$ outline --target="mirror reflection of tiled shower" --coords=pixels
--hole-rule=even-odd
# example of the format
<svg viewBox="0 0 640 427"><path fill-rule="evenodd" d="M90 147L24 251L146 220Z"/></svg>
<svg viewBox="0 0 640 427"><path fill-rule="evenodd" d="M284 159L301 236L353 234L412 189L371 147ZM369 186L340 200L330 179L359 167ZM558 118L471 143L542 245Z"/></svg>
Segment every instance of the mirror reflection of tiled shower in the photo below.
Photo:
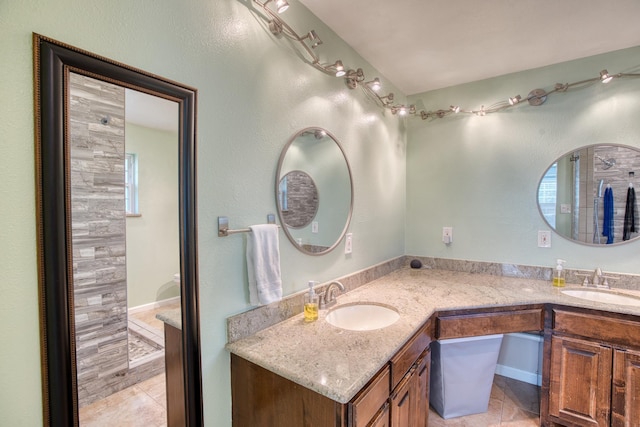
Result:
<svg viewBox="0 0 640 427"><path fill-rule="evenodd" d="M136 291L128 291L128 263L138 261L127 253L128 239L124 197L125 176L124 169L125 147L125 88L71 72L70 123L71 147L70 151L71 211L73 266L75 342L79 407L83 407L139 382L164 373L164 341L162 323L154 318L158 308L129 310L128 301L134 299ZM178 267L173 266L166 288L180 288L171 280ZM169 298L174 306L163 306L161 310L180 306L179 297ZM146 256L153 257L153 248L149 248ZM177 172L173 176L177 186ZM143 245L154 246L147 241ZM177 212L177 199L174 203ZM175 224L177 234L177 218Z"/></svg>

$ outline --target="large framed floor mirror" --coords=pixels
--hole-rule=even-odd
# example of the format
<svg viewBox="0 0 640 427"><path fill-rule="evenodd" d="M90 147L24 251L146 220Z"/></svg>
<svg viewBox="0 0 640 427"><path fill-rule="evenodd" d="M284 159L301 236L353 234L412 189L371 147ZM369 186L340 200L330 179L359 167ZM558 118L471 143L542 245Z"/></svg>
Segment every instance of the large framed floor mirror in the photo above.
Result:
<svg viewBox="0 0 640 427"><path fill-rule="evenodd" d="M171 425L203 426L198 284L196 189L196 89L36 34L33 34L38 255L44 425L57 427L105 425L96 414L109 410L124 417L124 405L133 406L133 421L110 419L120 425L164 425L159 416ZM171 364L172 378L181 384L167 393L169 372L168 354L176 355L177 364ZM166 407L155 412L145 409L143 400L131 403L138 398ZM177 333L171 341L165 340L168 322Z"/></svg>

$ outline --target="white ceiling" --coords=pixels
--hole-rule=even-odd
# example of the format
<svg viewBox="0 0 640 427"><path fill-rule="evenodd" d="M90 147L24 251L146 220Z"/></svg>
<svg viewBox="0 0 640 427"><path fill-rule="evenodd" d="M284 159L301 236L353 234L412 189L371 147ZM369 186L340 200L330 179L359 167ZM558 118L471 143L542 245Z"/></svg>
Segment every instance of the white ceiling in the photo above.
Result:
<svg viewBox="0 0 640 427"><path fill-rule="evenodd" d="M179 112L178 103L131 89L125 89L125 111L126 121L147 127L168 131L178 132Z"/></svg>
<svg viewBox="0 0 640 427"><path fill-rule="evenodd" d="M381 79L388 79L407 95L413 94L589 56L619 49L640 45L640 0L439 0L299 0L360 54L367 61L382 73ZM330 44L326 43L317 48L321 57L334 62ZM357 68L361 64L350 64L345 61L346 68ZM299 33L303 34L312 29L295 29Z"/></svg>

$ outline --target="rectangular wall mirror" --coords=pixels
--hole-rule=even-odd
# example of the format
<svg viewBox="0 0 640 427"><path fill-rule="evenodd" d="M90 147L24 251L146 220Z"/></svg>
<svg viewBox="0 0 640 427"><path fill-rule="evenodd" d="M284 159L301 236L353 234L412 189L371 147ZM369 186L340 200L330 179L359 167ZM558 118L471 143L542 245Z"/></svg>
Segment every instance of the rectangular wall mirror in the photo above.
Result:
<svg viewBox="0 0 640 427"><path fill-rule="evenodd" d="M181 425L202 426L202 405L196 232L195 133L196 90L38 35L34 35L34 63L36 95L36 136L40 294L41 304L44 415L46 426L90 425L89 418L83 423L83 409L126 388L165 373L163 324L155 319L155 312L146 309L175 310L181 333L176 345L182 357L181 374L184 391L178 399L182 418ZM135 110L155 111L156 123L149 123L155 117L139 118Z"/></svg>

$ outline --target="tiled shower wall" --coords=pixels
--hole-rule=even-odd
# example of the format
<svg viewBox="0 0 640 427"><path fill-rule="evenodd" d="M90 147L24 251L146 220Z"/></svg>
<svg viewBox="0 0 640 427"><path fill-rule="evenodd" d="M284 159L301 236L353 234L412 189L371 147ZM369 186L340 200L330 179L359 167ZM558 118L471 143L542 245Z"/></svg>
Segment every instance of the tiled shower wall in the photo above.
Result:
<svg viewBox="0 0 640 427"><path fill-rule="evenodd" d="M286 186L287 190L285 195L287 203L287 209L282 211L284 221L288 226L296 228L307 226L314 218L318 209L318 194L317 189L313 180L306 172L297 170L287 173L283 179L286 180Z"/></svg>
<svg viewBox="0 0 640 427"><path fill-rule="evenodd" d="M604 211L604 197L598 198L598 190L600 179L604 180L602 192L603 197L606 185L610 185L613 191L614 201L614 243L619 243L623 241L623 227L628 186L632 183L636 189L640 186L640 156L636 150L625 147L617 146L600 145L583 149L579 153L580 159L587 159L585 163L581 163L580 170L580 190L578 234L573 237L583 242L592 243L594 235L594 199L597 199L598 217L598 229L600 237L600 244L606 244L608 238L601 236ZM605 170L603 163L596 156L597 155L604 159L615 159L615 165ZM638 233L632 233L631 238L637 237ZM574 212L578 212L575 208Z"/></svg>
<svg viewBox="0 0 640 427"><path fill-rule="evenodd" d="M122 87L72 73L70 81L70 126L71 140L70 159L74 298L78 392L80 406L109 394L117 388L128 368L127 312L125 240L124 173L125 129L124 125L125 91Z"/></svg>

